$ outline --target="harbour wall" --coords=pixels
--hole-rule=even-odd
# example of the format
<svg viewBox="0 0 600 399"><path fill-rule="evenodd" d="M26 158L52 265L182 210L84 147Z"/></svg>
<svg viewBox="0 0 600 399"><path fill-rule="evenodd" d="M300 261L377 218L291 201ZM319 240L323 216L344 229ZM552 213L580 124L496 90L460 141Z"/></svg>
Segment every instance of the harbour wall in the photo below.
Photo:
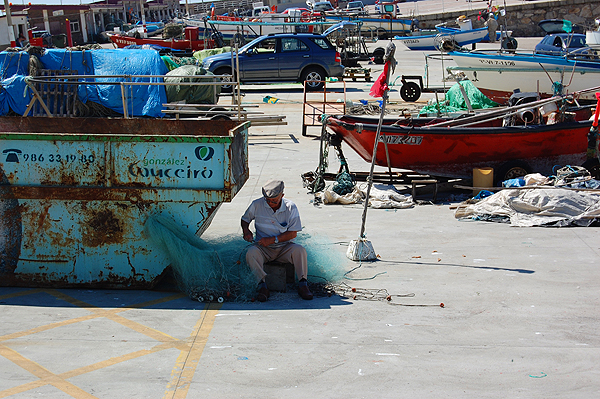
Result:
<svg viewBox="0 0 600 399"><path fill-rule="evenodd" d="M584 28L593 28L595 19L600 17L600 2L596 0L556 0L554 1L546 1L528 2L517 5L507 5L506 10L506 18L499 16L498 21L500 25L506 25L506 29L513 32L512 37L527 37L544 36L544 32L538 27L537 23L546 19L564 19ZM449 23L464 15L470 19L474 28L484 27L484 18L478 18L485 9L485 2L480 10L468 10L429 14L415 16L419 21L420 29L433 29L437 23Z"/></svg>

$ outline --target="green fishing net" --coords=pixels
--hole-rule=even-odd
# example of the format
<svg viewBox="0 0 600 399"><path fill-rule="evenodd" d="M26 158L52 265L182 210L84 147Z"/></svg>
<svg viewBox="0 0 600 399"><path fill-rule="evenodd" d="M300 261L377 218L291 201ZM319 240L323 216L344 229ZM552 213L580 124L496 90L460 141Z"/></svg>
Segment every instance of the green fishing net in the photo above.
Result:
<svg viewBox="0 0 600 399"><path fill-rule="evenodd" d="M154 247L163 252L170 260L179 288L193 299L243 302L250 301L256 296L257 282L245 260L246 249L251 245L238 235L223 236L217 239L203 239L193 234L170 218L160 215L150 215L144 225L144 233ZM294 241L307 249L309 280L324 283L339 283L344 277L346 260L345 256L334 248L332 243L325 237L315 237L300 233Z"/></svg>
<svg viewBox="0 0 600 399"><path fill-rule="evenodd" d="M445 96L445 100L441 102L437 102L432 100L424 107L419 111L419 115L428 114L434 114L438 112L445 113L457 112L467 110L468 108L460 86L462 86L473 109L483 109L496 107L499 105L488 98L469 80L464 80L453 85L448 91Z"/></svg>

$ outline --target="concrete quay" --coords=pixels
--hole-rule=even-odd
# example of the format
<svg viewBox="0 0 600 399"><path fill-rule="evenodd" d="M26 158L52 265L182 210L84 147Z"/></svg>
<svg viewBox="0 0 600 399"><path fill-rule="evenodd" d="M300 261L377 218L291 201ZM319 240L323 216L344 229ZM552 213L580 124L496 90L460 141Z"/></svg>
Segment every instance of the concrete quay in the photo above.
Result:
<svg viewBox="0 0 600 399"><path fill-rule="evenodd" d="M455 220L451 193L440 193L440 202L401 210L368 209L365 233L380 257L376 262L355 263L343 257L350 241L359 237L363 205L315 205L299 175L316 169L319 157L318 127L311 128L307 137L301 135L303 93L299 85L245 86L244 103L256 105L267 114L285 114L288 125L252 127L249 140L250 179L231 203L223 204L205 235L215 238L242 233L238 220L250 202L261 194L261 184L274 177L286 181L285 196L298 204L305 234L323 238L323 247L310 249L338 253L345 271L358 267L344 283L360 290L381 290L392 295L392 302L335 296L304 301L293 291L273 294L267 303L199 303L176 291L0 288L0 398L98 398L107 399L196 398L213 399L246 398L486 398L557 398L588 399L600 397L600 230L596 228L517 228L504 224ZM397 57L399 64L394 75L423 73L424 53L408 51L398 44ZM351 102L367 98L372 82L349 81L346 93ZM434 94L424 94L417 105L402 103L395 86L389 96L397 109L422 107ZM345 146L350 171L369 171L369 164ZM536 39L518 39L520 48L531 48ZM331 153L329 171L336 171L339 165ZM265 95L280 99L274 104L262 102ZM382 66L368 65L377 78Z"/></svg>

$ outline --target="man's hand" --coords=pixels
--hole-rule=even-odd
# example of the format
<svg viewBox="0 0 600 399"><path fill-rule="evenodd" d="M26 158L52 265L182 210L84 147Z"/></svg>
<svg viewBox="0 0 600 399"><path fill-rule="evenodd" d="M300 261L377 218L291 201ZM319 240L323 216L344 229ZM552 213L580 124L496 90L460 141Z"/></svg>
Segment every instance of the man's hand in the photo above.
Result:
<svg viewBox="0 0 600 399"><path fill-rule="evenodd" d="M258 242L258 244L265 247L271 245L275 243L275 237L262 237Z"/></svg>
<svg viewBox="0 0 600 399"><path fill-rule="evenodd" d="M248 242L252 242L253 240L253 236L252 232L248 230L249 231L245 231L243 235L243 239Z"/></svg>

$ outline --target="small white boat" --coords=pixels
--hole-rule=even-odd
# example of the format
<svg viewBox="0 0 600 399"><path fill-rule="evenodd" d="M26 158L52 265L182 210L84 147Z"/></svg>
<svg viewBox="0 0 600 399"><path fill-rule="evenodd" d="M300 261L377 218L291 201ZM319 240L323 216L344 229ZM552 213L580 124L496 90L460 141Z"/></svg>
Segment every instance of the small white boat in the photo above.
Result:
<svg viewBox="0 0 600 399"><path fill-rule="evenodd" d="M476 29L464 30L451 29L435 34L419 36L394 37L394 40L398 40L411 50L429 51L433 51L442 49L447 50L451 50L455 48L482 41L488 34L487 28L480 28Z"/></svg>
<svg viewBox="0 0 600 399"><path fill-rule="evenodd" d="M470 52L451 52L449 54L458 66L447 68L452 71L462 71L482 93L495 102L505 104L516 89L522 92L539 92L542 97L551 97L562 89L567 94L597 86L600 78L600 61L589 57L579 55L574 57L545 55L519 52L496 52L474 51ZM595 100L595 93L585 93L580 98L586 100Z"/></svg>

